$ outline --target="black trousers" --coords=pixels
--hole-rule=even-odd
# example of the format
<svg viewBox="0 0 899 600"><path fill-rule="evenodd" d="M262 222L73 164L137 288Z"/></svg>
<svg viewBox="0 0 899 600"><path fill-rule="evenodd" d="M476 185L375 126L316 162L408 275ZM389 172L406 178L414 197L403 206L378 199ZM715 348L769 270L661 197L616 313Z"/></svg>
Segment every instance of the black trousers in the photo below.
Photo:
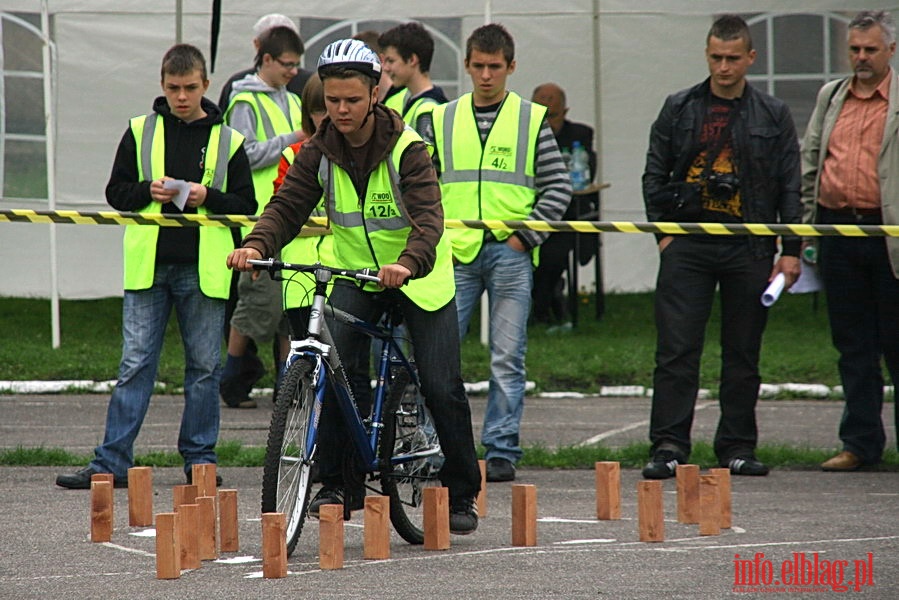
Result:
<svg viewBox="0 0 899 600"><path fill-rule="evenodd" d="M833 343L840 354L838 366L845 398L845 405L839 428L839 434L844 449L853 452L867 464L880 463L885 446L886 438L882 416L884 378L882 362L886 366L894 385L899 385L899 281L893 275L884 237L859 238L827 235L819 241L819 265L826 296ZM880 218L849 219L819 208L819 223L879 224ZM894 417L899 425L899 412L894 409Z"/></svg>
<svg viewBox="0 0 899 600"><path fill-rule="evenodd" d="M655 317L657 328L657 343L650 430L653 452L662 447L673 447L688 457L691 450L691 430L699 381L699 372L707 322L712 310L716 287L720 289L721 321L721 368L719 398L721 414L714 440L714 448L720 463L725 466L732 457L753 453L757 443L756 406L760 381L758 363L762 336L767 318L767 309L761 305L760 296L766 287L772 264L771 258L754 259L745 238L713 240L696 236L677 236L661 254L655 296Z"/></svg>

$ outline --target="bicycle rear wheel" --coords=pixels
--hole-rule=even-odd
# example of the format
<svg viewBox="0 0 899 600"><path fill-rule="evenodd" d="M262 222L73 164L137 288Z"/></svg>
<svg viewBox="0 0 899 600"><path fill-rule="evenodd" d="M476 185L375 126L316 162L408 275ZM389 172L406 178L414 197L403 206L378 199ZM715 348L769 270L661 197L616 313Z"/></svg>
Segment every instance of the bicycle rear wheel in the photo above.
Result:
<svg viewBox="0 0 899 600"><path fill-rule="evenodd" d="M284 512L287 521L286 536L288 556L292 553L298 541L306 516L314 457L306 455L306 439L310 424L309 417L315 402L314 386L311 377L313 362L300 358L289 367L281 385L273 410L266 451L262 489L262 512Z"/></svg>
<svg viewBox="0 0 899 600"><path fill-rule="evenodd" d="M442 485L438 479L439 445L433 432L433 426L428 424L429 416L419 401L419 391L417 386L412 384L409 372L402 368L394 375L384 410L384 425L381 436L379 455L382 463L381 478L382 492L390 498L390 517L395 530L403 539L412 544L421 544L424 540L423 513L423 489ZM404 458L417 453L424 455L408 460ZM403 457L403 461L393 464L394 457Z"/></svg>

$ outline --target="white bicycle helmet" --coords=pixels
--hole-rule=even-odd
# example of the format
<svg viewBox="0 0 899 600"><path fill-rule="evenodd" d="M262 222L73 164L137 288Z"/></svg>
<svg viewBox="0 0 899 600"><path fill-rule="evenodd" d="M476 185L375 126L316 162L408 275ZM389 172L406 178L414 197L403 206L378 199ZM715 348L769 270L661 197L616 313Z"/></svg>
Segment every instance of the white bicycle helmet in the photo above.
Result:
<svg viewBox="0 0 899 600"><path fill-rule="evenodd" d="M378 55L363 42L355 39L343 39L331 43L323 51L318 62L317 69L320 75L322 70L332 66L355 70L360 72L372 78L375 82L379 81L381 74L381 65Z"/></svg>

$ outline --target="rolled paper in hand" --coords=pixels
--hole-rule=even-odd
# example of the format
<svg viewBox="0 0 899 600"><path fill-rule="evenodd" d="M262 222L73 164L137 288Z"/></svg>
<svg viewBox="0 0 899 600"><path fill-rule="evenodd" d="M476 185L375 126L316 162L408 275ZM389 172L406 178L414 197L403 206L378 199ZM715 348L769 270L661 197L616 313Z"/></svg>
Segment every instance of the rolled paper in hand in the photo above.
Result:
<svg viewBox="0 0 899 600"><path fill-rule="evenodd" d="M763 293L761 297L761 302L763 306L768 307L772 306L778 299L784 289L785 281L785 277L783 273L778 273L774 279L769 285Z"/></svg>

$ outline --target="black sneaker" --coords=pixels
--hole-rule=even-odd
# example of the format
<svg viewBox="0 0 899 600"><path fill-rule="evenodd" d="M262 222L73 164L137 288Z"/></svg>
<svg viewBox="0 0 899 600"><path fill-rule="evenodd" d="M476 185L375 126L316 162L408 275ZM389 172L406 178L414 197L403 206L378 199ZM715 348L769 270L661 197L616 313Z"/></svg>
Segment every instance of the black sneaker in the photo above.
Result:
<svg viewBox="0 0 899 600"><path fill-rule="evenodd" d="M319 518L320 507L329 504L334 504L343 505L345 502L345 490L341 487L326 485L320 489L309 504L308 515L314 518ZM361 510L364 506L364 497L360 497L356 503L350 506L350 510Z"/></svg>
<svg viewBox="0 0 899 600"><path fill-rule="evenodd" d="M506 458L489 458L486 464L486 481L491 482L496 482L515 481L516 469L514 464Z"/></svg>
<svg viewBox="0 0 899 600"><path fill-rule="evenodd" d="M451 504L449 518L450 522L449 526L451 534L466 535L473 533L478 528L478 513L475 504L475 500L471 498L454 501Z"/></svg>
<svg viewBox="0 0 899 600"><path fill-rule="evenodd" d="M652 460L642 469L642 476L647 479L666 479L672 477L676 474L676 468L683 460L676 452L669 450L659 450L654 453Z"/></svg>
<svg viewBox="0 0 899 600"><path fill-rule="evenodd" d="M232 408L254 408L258 405L255 400L248 396L253 386L248 386L239 376L223 379L220 383L220 395L225 406Z"/></svg>
<svg viewBox="0 0 899 600"><path fill-rule="evenodd" d="M186 479L188 485L192 485L192 469L185 472ZM216 487L221 487L223 483L223 479L221 475L217 473L216 476Z"/></svg>
<svg viewBox="0 0 899 600"><path fill-rule="evenodd" d="M72 474L58 475L56 479L56 485L69 489L90 489L91 485L91 475L102 473L88 466ZM125 477L114 477L114 488L128 488L128 483L127 476Z"/></svg>
<svg viewBox="0 0 899 600"><path fill-rule="evenodd" d="M739 456L731 459L726 466L730 469L731 474L735 475L756 476L766 476L769 472L769 468L763 463L759 461L753 456Z"/></svg>

